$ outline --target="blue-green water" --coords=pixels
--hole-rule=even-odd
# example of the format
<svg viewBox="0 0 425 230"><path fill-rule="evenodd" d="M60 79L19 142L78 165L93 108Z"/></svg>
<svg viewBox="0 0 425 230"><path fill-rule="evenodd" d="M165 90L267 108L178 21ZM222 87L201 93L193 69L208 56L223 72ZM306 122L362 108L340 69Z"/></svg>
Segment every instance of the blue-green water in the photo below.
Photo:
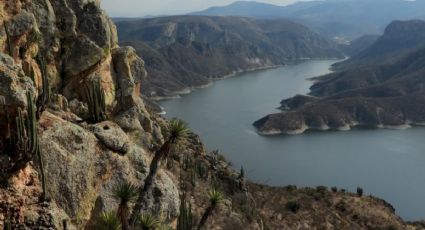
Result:
<svg viewBox="0 0 425 230"><path fill-rule="evenodd" d="M425 128L415 128L404 130L358 130L347 132L317 132L294 136L263 137L256 134L252 123L266 114L274 112L282 99L298 94L307 92L311 82L307 78L328 73L330 65L335 61L309 61L287 66L281 68L245 73L236 77L216 82L212 87L195 91L191 94L175 100L164 101L160 103L165 109L168 117L177 117L186 121L194 131L200 134L208 149L219 149L222 154L238 168L243 165L248 176L252 180L270 185L325 186L335 186L353 191L359 186L363 187L366 194L372 194L388 201L396 208L398 214L408 220L425 219Z"/></svg>

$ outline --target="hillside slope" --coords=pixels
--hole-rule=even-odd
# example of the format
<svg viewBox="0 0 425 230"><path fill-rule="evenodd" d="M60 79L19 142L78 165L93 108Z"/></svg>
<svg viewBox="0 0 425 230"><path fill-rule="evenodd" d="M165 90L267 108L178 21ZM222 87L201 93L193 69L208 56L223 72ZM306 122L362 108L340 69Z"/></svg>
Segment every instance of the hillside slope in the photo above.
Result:
<svg viewBox="0 0 425 230"><path fill-rule="evenodd" d="M223 78L238 72L281 65L293 60L317 58L341 58L342 54L337 49L336 45L323 38L301 25L285 20L259 20L237 17L211 17L189 16L177 16L141 20L121 21L117 23L118 32L122 45L132 45L144 59L149 75L142 87L143 93L149 97L154 98L168 97L187 92L194 87L203 87L210 84L213 80Z"/></svg>
<svg viewBox="0 0 425 230"><path fill-rule="evenodd" d="M279 6L252 1L239 1L229 5L221 7L212 7L203 11L191 13L195 15L222 16L242 16L260 18L287 18L303 24L322 35L329 38L342 37L351 40L366 34L381 34L387 24L394 20L425 19L425 14L423 10L425 7L425 2L421 0L415 1L393 0L328 0L326 1L313 1L299 2L286 6Z"/></svg>
<svg viewBox="0 0 425 230"><path fill-rule="evenodd" d="M417 30L425 26L425 22L416 20L403 22L398 21L390 24L383 35L372 46L348 60L336 65L337 71L328 75L315 78L315 82L311 89L310 96L298 96L282 101L282 108L285 112L270 115L254 123L260 133L268 134L289 133L301 133L310 129L326 130L330 129L337 130L347 130L354 126L391 127L401 128L410 125L425 124L425 110L422 105L425 101L425 43L422 36L424 29Z"/></svg>

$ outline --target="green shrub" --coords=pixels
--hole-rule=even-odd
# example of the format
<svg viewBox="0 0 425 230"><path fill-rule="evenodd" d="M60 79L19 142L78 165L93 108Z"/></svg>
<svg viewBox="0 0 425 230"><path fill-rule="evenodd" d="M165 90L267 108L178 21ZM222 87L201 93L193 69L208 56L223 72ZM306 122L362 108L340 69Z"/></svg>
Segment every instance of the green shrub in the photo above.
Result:
<svg viewBox="0 0 425 230"><path fill-rule="evenodd" d="M297 213L300 208L300 204L296 201L290 201L285 204L285 208L289 211L294 212L292 213Z"/></svg>
<svg viewBox="0 0 425 230"><path fill-rule="evenodd" d="M363 195L363 188L359 187L357 187L357 195L360 197L364 196Z"/></svg>
<svg viewBox="0 0 425 230"><path fill-rule="evenodd" d="M322 193L322 194L328 191L328 188L324 186L317 186L316 188L317 192Z"/></svg>
<svg viewBox="0 0 425 230"><path fill-rule="evenodd" d="M337 207L335 208L341 212L345 212L347 210L347 206L345 201L342 200L338 202L335 207Z"/></svg>

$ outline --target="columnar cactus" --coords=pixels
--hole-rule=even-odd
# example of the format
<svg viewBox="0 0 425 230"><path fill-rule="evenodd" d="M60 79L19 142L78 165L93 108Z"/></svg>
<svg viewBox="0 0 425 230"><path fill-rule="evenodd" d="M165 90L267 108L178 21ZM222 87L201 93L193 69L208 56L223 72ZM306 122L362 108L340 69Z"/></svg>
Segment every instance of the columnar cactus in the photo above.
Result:
<svg viewBox="0 0 425 230"><path fill-rule="evenodd" d="M25 166L28 162L32 160L37 156L41 175L42 188L43 190L42 199L45 200L46 198L46 188L44 168L42 153L40 148L37 130L36 107L31 93L29 91L27 94L27 109L26 114L20 109L18 109L18 115L16 118L16 138L14 139L16 148L15 156L13 157L16 163L14 166L14 170L17 170Z"/></svg>
<svg viewBox="0 0 425 230"><path fill-rule="evenodd" d="M177 229L178 230L192 230L193 226L193 216L191 208L191 204L186 199L186 195L185 193L181 196L180 213L178 218Z"/></svg>
<svg viewBox="0 0 425 230"><path fill-rule="evenodd" d="M38 115L40 115L44 110L46 106L50 103L51 99L51 90L50 83L47 72L47 67L46 63L45 58L41 56L37 56L37 61L41 71L42 79L42 92L39 97L37 103L38 111Z"/></svg>
<svg viewBox="0 0 425 230"><path fill-rule="evenodd" d="M85 99L88 105L89 113L89 120L94 123L102 122L103 121L107 119L106 106L105 94L103 90L99 81L91 81L90 84L86 86L85 93Z"/></svg>

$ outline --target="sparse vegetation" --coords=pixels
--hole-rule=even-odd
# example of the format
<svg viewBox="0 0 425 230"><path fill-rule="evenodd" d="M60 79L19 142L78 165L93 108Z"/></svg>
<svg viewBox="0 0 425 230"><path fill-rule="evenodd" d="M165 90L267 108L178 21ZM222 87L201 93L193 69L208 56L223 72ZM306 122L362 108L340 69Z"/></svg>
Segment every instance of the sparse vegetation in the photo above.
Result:
<svg viewBox="0 0 425 230"><path fill-rule="evenodd" d="M150 167L149 173L144 182L144 185L140 188L139 195L132 213L130 220L130 225L134 225L138 214L142 208L142 204L145 202L147 192L151 189L154 180L157 174L162 160L167 159L170 154L172 148L188 135L189 131L186 124L182 121L177 119L172 119L165 131L166 136L166 140L159 150L155 153L154 157L151 162Z"/></svg>
<svg viewBox="0 0 425 230"><path fill-rule="evenodd" d="M356 192L359 197L362 197L363 195L363 188L359 187L357 187L357 191Z"/></svg>
<svg viewBox="0 0 425 230"><path fill-rule="evenodd" d="M121 228L120 219L118 218L116 213L111 211L112 212L104 212L100 214L96 223L96 230L121 230Z"/></svg>
<svg viewBox="0 0 425 230"><path fill-rule="evenodd" d="M290 201L285 204L285 208L289 211L294 212L292 213L297 213L300 208L300 204L296 201Z"/></svg>
<svg viewBox="0 0 425 230"><path fill-rule="evenodd" d="M200 221L198 225L197 229L200 230L205 226L206 222L218 205L224 201L224 195L220 192L215 189L213 189L208 192L209 204L209 205L204 212Z"/></svg>
<svg viewBox="0 0 425 230"><path fill-rule="evenodd" d="M37 156L40 170L40 174L42 186L42 194L41 199L46 201L46 185L43 160L42 153L39 145L38 132L38 125L36 115L36 107L34 104L33 95L29 92L27 92L27 108L25 112L18 108L18 115L16 118L16 137L12 139L11 144L12 142L15 149L15 156L12 157L15 159L15 164L13 165L12 172L16 171L25 167L27 163L34 160Z"/></svg>
<svg viewBox="0 0 425 230"><path fill-rule="evenodd" d="M122 228L122 230L128 230L129 228L128 219L130 214L129 203L130 202L134 200L137 196L137 190L138 188L134 185L130 183L126 182L122 182L114 187L112 193L113 191L113 197L118 200L120 201L118 209L117 214L121 222Z"/></svg>
<svg viewBox="0 0 425 230"><path fill-rule="evenodd" d="M187 200L186 193L183 193L182 197L181 195L180 211L179 218L178 216L177 229L175 230L192 230L193 226L193 217L191 203L188 201Z"/></svg>
<svg viewBox="0 0 425 230"><path fill-rule="evenodd" d="M137 221L140 226L142 230L153 230L160 225L160 221L156 218L153 216L149 214L143 214L138 217Z"/></svg>

